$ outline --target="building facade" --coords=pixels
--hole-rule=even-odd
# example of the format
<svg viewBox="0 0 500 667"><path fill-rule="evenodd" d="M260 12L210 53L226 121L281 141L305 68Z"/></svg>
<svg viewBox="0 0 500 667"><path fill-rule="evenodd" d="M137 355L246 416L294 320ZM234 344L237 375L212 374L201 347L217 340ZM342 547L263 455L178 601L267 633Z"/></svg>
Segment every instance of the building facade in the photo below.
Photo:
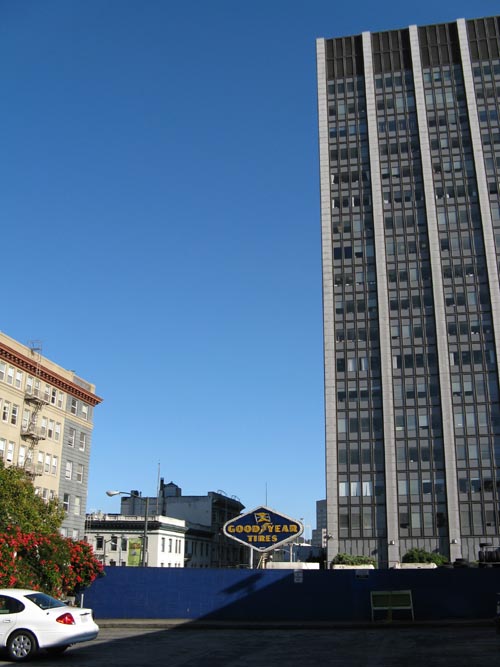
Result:
<svg viewBox="0 0 500 667"><path fill-rule="evenodd" d="M328 561L340 552L375 556L381 566L397 564L409 548L420 547L456 558L476 560L480 543L498 540L500 496L500 415L499 404L500 298L499 266L500 254L500 18L491 17L317 41L318 95L323 273Z"/></svg>
<svg viewBox="0 0 500 667"><path fill-rule="evenodd" d="M166 484L162 478L160 481L158 497L152 497L148 499L149 513L166 515L184 520L188 529L186 536L186 567L235 567L246 566L249 562L249 550L223 535L224 523L240 514L245 507L237 498L228 496L221 492L208 492L206 496L182 495L182 489L172 482ZM131 515L144 513L145 499L136 491L132 491L130 496L121 497L121 513Z"/></svg>
<svg viewBox="0 0 500 667"><path fill-rule="evenodd" d="M38 345L25 346L0 332L0 457L6 466L14 465L22 468L31 475L37 493L47 500L58 497L66 511L66 517L62 526L62 534L75 539L83 539L94 407L102 401L95 393L95 386L83 380L70 371L64 369L43 356Z"/></svg>
<svg viewBox="0 0 500 667"><path fill-rule="evenodd" d="M95 513L87 515L85 530L85 540L92 545L96 555L105 566L141 566L145 526L145 517ZM185 541L186 527L184 521L164 516L152 516L148 519L146 531L146 550L145 565L149 567L184 567L185 561Z"/></svg>

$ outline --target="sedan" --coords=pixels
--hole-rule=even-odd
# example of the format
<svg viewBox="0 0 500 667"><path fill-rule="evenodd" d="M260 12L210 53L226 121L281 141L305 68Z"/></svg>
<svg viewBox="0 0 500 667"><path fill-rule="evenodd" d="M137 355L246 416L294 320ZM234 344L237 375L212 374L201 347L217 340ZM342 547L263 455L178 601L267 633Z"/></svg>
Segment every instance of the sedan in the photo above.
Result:
<svg viewBox="0 0 500 667"><path fill-rule="evenodd" d="M93 610L77 607L72 607L42 592L22 589L0 589L0 647L6 648L10 659L14 661L25 661L30 659L41 649L53 654L60 654L73 644L94 639L98 636L99 629L93 618Z"/></svg>

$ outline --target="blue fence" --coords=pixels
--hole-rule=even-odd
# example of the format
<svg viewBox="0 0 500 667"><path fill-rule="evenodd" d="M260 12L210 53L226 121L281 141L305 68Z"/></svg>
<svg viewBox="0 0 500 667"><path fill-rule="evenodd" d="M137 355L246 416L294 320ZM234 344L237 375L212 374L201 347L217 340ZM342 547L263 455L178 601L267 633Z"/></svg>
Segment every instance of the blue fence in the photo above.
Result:
<svg viewBox="0 0 500 667"><path fill-rule="evenodd" d="M301 571L301 576L295 576L293 570L246 570L107 567L105 577L96 580L84 594L84 605L93 608L97 619L121 618L183 619L239 621L345 621L358 622L371 620L370 591L411 590L416 620L470 619L491 619L495 616L497 594L500 590L500 569L439 568L435 570L372 570L363 578L354 571Z"/></svg>

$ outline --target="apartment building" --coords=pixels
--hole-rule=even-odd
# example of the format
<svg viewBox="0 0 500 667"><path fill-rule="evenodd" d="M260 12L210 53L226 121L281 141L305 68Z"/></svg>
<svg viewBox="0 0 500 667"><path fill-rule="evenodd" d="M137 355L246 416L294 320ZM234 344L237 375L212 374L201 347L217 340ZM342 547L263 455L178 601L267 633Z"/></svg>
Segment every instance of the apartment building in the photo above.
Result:
<svg viewBox="0 0 500 667"><path fill-rule="evenodd" d="M500 327L500 17L499 16L317 40L317 57L323 276L328 560L340 552L374 556L381 565L395 565L412 546L458 558L476 560L480 543L498 543L500 495L500 416L499 391Z"/></svg>
<svg viewBox="0 0 500 667"><path fill-rule="evenodd" d="M67 513L62 526L62 534L75 539L82 539L84 534L85 514L94 407L102 401L95 393L95 386L44 357L37 341L27 347L0 332L0 457L6 466L14 465L22 468L31 475L37 493L47 500L58 497Z"/></svg>

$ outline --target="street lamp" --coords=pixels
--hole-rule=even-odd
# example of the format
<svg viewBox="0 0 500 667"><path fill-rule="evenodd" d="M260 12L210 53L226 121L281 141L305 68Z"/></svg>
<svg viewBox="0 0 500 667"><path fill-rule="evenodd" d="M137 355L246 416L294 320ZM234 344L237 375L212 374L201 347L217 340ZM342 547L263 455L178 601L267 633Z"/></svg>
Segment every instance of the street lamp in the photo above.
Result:
<svg viewBox="0 0 500 667"><path fill-rule="evenodd" d="M148 519L149 501L149 497L143 497L137 493L130 492L126 492L115 490L109 490L105 493L111 497L118 495L123 495L128 496L134 498L139 498L145 502L144 530L143 539L143 544L141 564L142 567L146 567L147 536L148 528Z"/></svg>

